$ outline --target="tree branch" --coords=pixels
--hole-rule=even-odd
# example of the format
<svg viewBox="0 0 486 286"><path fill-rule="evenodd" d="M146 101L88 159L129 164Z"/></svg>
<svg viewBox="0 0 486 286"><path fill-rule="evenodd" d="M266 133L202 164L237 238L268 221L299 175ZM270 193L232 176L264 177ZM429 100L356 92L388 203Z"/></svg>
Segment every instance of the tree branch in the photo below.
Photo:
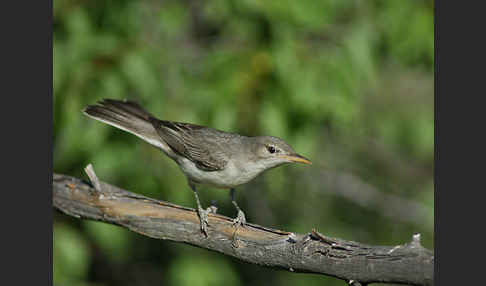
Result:
<svg viewBox="0 0 486 286"><path fill-rule="evenodd" d="M432 285L434 278L433 268L434 264L434 254L420 245L420 234L414 235L410 243L394 246L372 246L325 236L314 230L306 234L299 234L272 229L250 223L236 231L232 224L232 219L218 214L209 213L208 239L201 233L197 214L194 209L184 207L135 194L98 180L90 164L86 169L92 184L76 178L60 174L53 173L53 206L68 215L80 218L100 221L121 226L138 233L153 238L181 242L218 252L235 257L243 261L264 266L283 269L294 272L318 273L345 280L350 285L364 285L375 282L420 285Z"/></svg>

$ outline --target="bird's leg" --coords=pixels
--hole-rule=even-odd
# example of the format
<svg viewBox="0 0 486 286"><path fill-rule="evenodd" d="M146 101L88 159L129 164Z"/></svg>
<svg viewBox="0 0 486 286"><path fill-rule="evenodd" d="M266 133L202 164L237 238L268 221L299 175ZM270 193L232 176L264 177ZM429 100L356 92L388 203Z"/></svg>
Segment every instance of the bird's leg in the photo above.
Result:
<svg viewBox="0 0 486 286"><path fill-rule="evenodd" d="M193 191L197 204L197 211L200 221L200 226L201 230L206 237L208 236L207 230L208 222L208 215L211 211L210 209L206 210L203 209L201 205L195 185L191 183L189 183L189 185Z"/></svg>
<svg viewBox="0 0 486 286"><path fill-rule="evenodd" d="M233 225L236 225L237 227L241 226L245 226L243 225L246 224L246 218L244 213L240 208L236 202L235 199L235 190L233 187L230 192L230 196L232 204L234 205L237 210L238 213L236 218L233 221Z"/></svg>
<svg viewBox="0 0 486 286"><path fill-rule="evenodd" d="M237 233L240 226L244 226L246 223L246 218L244 213L239 207L235 200L235 189L231 189L230 194L231 201L237 210L238 212L237 216L233 221L233 226L237 226L233 234L233 238L232 245L235 249L239 247L239 245L237 237Z"/></svg>

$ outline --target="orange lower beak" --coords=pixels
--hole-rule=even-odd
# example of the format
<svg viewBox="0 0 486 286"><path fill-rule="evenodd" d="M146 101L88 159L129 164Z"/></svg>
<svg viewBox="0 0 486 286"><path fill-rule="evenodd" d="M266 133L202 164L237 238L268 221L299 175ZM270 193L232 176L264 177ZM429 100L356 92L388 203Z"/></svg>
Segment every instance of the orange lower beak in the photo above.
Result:
<svg viewBox="0 0 486 286"><path fill-rule="evenodd" d="M281 155L280 157L287 159L293 162L308 164L312 164L312 162L303 156L299 155L300 154L296 154L294 155Z"/></svg>

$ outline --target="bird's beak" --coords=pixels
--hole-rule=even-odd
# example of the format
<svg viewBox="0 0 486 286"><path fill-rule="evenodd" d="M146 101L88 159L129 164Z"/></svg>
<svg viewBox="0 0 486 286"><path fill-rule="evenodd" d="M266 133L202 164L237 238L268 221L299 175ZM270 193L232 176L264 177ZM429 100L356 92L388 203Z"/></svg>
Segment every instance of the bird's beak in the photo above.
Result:
<svg viewBox="0 0 486 286"><path fill-rule="evenodd" d="M293 162L308 164L312 164L312 162L308 159L303 156L298 154L293 154L295 155L281 155L280 157L284 158Z"/></svg>

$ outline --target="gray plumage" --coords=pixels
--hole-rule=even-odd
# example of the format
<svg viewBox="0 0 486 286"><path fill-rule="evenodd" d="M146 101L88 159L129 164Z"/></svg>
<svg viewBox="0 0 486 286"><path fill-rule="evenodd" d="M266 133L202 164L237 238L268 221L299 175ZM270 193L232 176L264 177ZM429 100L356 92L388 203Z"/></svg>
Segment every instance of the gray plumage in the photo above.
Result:
<svg viewBox="0 0 486 286"><path fill-rule="evenodd" d="M105 99L96 104L88 106L82 111L90 117L131 133L159 148L177 163L188 179L189 184L194 191L198 205L198 212L201 218L202 230L206 233L207 216L201 208L194 184L201 184L231 189L233 203L238 210L238 217L241 222L245 221L244 215L234 200L234 188L251 180L265 170L287 163L296 162L310 164L309 160L295 152L286 142L279 138L271 136L260 136L250 137L189 123L175 122L157 119L133 101Z"/></svg>
<svg viewBox="0 0 486 286"><path fill-rule="evenodd" d="M228 159L223 150L219 150L214 147L221 143L223 144L231 141L235 135L226 133L221 131L197 125L186 123L174 122L159 120L152 117L150 121L161 138L176 152L180 155L185 157L195 163L198 168L205 171L214 171L221 170L226 166Z"/></svg>

